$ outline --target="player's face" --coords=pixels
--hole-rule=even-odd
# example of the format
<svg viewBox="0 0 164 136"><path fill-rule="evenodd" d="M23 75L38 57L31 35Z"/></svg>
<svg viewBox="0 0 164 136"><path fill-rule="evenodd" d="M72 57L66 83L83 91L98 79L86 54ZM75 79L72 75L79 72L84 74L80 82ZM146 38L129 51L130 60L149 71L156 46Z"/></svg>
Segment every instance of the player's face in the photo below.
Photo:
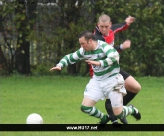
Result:
<svg viewBox="0 0 164 136"><path fill-rule="evenodd" d="M111 26L111 22L107 21L105 22L99 21L98 24L99 29L101 33L105 36L107 36L109 32Z"/></svg>
<svg viewBox="0 0 164 136"><path fill-rule="evenodd" d="M79 38L79 44L80 44L82 48L84 48L85 51L90 51L91 49L91 41L90 40L86 40L84 37L80 37L82 38Z"/></svg>

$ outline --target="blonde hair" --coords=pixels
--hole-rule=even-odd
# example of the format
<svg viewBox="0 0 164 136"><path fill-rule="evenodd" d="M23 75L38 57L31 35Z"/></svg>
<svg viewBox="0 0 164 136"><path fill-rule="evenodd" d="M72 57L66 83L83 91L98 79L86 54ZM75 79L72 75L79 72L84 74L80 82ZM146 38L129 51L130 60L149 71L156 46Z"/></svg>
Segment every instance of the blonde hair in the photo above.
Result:
<svg viewBox="0 0 164 136"><path fill-rule="evenodd" d="M106 14L103 14L99 17L98 22L102 21L100 22L107 22L107 21L111 22L111 18Z"/></svg>

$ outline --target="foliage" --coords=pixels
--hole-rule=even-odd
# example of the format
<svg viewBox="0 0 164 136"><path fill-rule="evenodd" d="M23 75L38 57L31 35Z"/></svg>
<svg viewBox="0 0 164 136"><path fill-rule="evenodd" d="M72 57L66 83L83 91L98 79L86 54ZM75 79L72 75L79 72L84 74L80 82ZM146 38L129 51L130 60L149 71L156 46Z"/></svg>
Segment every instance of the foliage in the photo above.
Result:
<svg viewBox="0 0 164 136"><path fill-rule="evenodd" d="M115 40L115 45L122 43L126 39L130 39L132 42L131 48L122 52L120 62L121 68L136 76L152 75L153 76L164 76L164 45L163 47L164 39L164 34L163 25L164 19L162 15L164 14L164 1L160 0L157 1L153 0L111 0L110 2L106 0L91 0L93 1L85 0L68 0L70 1L63 0L61 1L57 1L50 3L40 1L37 5L35 16L29 18L26 13L26 9L31 8L25 4L24 5L19 3L8 2L4 5L1 5L0 16L1 17L0 30L2 34L0 41L1 48L4 52L4 56L0 57L5 59L0 64L4 64L7 66L0 66L0 69L5 70L4 68L9 67L9 72L16 70L15 64L16 58L16 49L20 47L20 44L25 41L30 43L30 47L26 49L30 51L30 56L25 56L30 59L30 64L40 67L42 65L53 66L65 55L79 48L78 35L81 31L87 29L93 31L99 15L106 12L111 18L113 24L123 22L128 15L134 16L136 20L129 28L129 29L116 35ZM67 67L67 72L72 75L88 75L88 68L84 62L80 62L78 63ZM19 5L22 10L15 14L15 9L19 9ZM10 35L6 38L5 36L6 31ZM20 62L24 62L23 57L18 58L23 60ZM26 43L22 46L27 47ZM20 52L24 54L24 51ZM10 54L8 57L7 53ZM41 69L39 68L35 70Z"/></svg>

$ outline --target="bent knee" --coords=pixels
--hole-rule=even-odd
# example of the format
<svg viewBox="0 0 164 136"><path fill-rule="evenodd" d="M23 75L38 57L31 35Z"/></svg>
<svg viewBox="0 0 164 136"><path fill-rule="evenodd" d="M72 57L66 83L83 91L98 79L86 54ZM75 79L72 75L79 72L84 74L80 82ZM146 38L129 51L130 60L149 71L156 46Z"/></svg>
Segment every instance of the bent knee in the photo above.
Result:
<svg viewBox="0 0 164 136"><path fill-rule="evenodd" d="M136 85L130 86L125 86L126 90L128 90L130 92L134 93L138 93L141 89L141 88L140 84Z"/></svg>
<svg viewBox="0 0 164 136"><path fill-rule="evenodd" d="M138 82L138 85L135 89L137 94L141 89L141 86Z"/></svg>
<svg viewBox="0 0 164 136"><path fill-rule="evenodd" d="M134 93L138 93L141 89L141 85L131 76L129 77L125 80L125 86L126 90L128 90L130 92Z"/></svg>
<svg viewBox="0 0 164 136"><path fill-rule="evenodd" d="M138 93L141 89L141 85L138 83L135 85L134 86L132 89L134 93Z"/></svg>

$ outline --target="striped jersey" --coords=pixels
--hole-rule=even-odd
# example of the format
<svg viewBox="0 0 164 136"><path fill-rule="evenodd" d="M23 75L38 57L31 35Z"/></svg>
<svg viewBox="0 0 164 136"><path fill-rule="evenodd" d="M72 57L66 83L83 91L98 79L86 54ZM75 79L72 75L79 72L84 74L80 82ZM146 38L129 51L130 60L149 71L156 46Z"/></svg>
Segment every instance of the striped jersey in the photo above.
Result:
<svg viewBox="0 0 164 136"><path fill-rule="evenodd" d="M106 42L98 40L97 43L97 48L93 51L85 51L82 47L73 53L71 53L65 56L61 59L57 65L58 66L62 67L67 66L71 64L73 64L80 60L84 59L96 61L99 61L101 65L100 66L92 65L92 66L94 73L93 78L97 80L103 80L120 72L119 59L119 53L114 49L113 45L109 44L106 43Z"/></svg>

